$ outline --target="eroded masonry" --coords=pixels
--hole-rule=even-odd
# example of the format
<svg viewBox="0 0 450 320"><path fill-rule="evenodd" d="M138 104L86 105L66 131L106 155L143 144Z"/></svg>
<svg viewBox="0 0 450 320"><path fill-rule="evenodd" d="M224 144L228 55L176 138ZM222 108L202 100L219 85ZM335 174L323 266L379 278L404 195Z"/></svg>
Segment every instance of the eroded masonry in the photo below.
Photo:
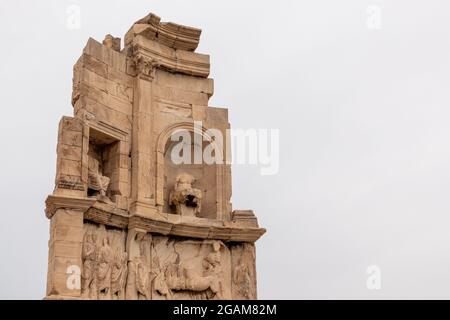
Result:
<svg viewBox="0 0 450 320"><path fill-rule="evenodd" d="M229 141L227 109L208 107L208 101L213 93L213 80L208 77L210 70L209 56L195 52L202 30L172 23L163 23L158 16L151 14L135 23L125 35L123 49L120 39L107 34L102 43L90 38L74 68L72 102L74 109L74 117L63 117L60 122L57 149L57 169L54 193L46 199L46 214L50 221L49 261L46 299L256 299L255 241L266 231L259 227L255 216L251 210L231 210L231 171L228 163L174 163L171 156L178 142L171 138L174 132L187 131L193 138L189 148L205 150L215 139L195 139L196 135L202 135L212 128L219 131Z"/></svg>

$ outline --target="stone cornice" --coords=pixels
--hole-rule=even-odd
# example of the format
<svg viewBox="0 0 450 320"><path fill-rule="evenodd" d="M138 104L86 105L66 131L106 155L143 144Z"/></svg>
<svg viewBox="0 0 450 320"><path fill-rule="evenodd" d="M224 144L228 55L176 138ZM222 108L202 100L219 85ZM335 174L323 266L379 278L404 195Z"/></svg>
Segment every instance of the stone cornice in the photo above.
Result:
<svg viewBox="0 0 450 320"><path fill-rule="evenodd" d="M202 54L181 50L172 49L155 41L148 39L141 35L137 35L129 45L128 50L128 54L131 58L135 57L146 58L147 61L153 61L158 63L157 67L171 71L200 77L207 78L210 71L210 62L209 55Z"/></svg>
<svg viewBox="0 0 450 320"><path fill-rule="evenodd" d="M137 228L149 232L163 235L185 237L203 239L213 239L234 242L256 242L266 231L264 228L250 227L235 221L224 221L196 218L184 220L178 215L170 215L166 218L160 215L149 216L137 215L129 215L127 211L118 209L111 205L101 203L91 198L78 198L50 195L46 201L46 215L50 219L58 209L70 209L84 212L84 219L94 222L118 228L125 229Z"/></svg>
<svg viewBox="0 0 450 320"><path fill-rule="evenodd" d="M118 228L125 229L128 227L129 219L129 215L127 211L121 210L114 207L114 206L98 202L97 202L85 211L84 215L84 219L98 223Z"/></svg>
<svg viewBox="0 0 450 320"><path fill-rule="evenodd" d="M69 197L63 196L49 195L46 200L46 207L45 211L47 218L51 219L55 213L59 209L67 209L80 211L84 212L93 205L96 201L95 199L85 198L81 198Z"/></svg>
<svg viewBox="0 0 450 320"><path fill-rule="evenodd" d="M225 222L217 221L223 225L211 225L202 221L207 219L198 219L198 222L184 222L176 223L166 220L162 220L136 215L129 217L129 228L137 228L164 235L194 238L205 239L211 239L235 242L255 242L267 231L262 228L251 228L238 226L237 224L229 223L228 226Z"/></svg>
<svg viewBox="0 0 450 320"><path fill-rule="evenodd" d="M160 17L152 13L139 20L130 28L125 37L125 45L129 44L136 35L141 35L150 40L154 40L168 47L193 52L198 46L202 29L182 25L170 22L162 22Z"/></svg>

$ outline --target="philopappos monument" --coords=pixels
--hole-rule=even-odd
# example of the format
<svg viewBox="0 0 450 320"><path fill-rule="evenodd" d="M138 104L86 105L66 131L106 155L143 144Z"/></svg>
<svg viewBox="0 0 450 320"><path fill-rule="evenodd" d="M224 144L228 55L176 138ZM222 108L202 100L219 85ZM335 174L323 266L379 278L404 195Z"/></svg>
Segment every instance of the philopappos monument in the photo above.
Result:
<svg viewBox="0 0 450 320"><path fill-rule="evenodd" d="M74 67L72 103L75 115L61 118L59 126L55 188L46 201L46 215L50 220L49 254L46 299L257 299L255 243L264 233L251 210L233 210L231 204L231 170L227 151L230 140L227 109L207 106L213 91L213 80L208 77L210 70L209 56L195 52L202 30L169 22L161 22L158 16L150 14L132 25L124 38L123 49L121 39L107 34L102 43L90 38Z"/></svg>

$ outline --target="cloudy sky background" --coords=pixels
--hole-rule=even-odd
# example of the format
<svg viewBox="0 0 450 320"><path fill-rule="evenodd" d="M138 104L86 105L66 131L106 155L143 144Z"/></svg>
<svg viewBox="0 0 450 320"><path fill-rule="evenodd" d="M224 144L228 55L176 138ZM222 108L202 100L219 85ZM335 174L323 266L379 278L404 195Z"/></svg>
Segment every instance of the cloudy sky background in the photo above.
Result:
<svg viewBox="0 0 450 320"><path fill-rule="evenodd" d="M151 11L170 21L204 29L198 52L210 54L216 90L209 105L229 108L230 122L234 128L280 128L280 170L275 176L261 176L259 166L235 166L233 173L233 206L237 209L254 209L267 233L257 244L258 294L263 299L347 298L450 298L450 107L450 2L443 0L344 0L219 1L55 0L33 1L0 1L0 33L3 43L0 53L1 150L0 181L2 208L0 215L0 299L42 299L45 295L49 223L44 214L44 200L53 189L55 172L57 127L61 116L73 114L70 104L72 69L89 36L101 41L106 33L122 37L134 21ZM368 290L366 268L375 264L381 268L381 290ZM67 29L67 8L72 5L80 6L81 29ZM381 10L381 29L369 29L367 8L372 4Z"/></svg>

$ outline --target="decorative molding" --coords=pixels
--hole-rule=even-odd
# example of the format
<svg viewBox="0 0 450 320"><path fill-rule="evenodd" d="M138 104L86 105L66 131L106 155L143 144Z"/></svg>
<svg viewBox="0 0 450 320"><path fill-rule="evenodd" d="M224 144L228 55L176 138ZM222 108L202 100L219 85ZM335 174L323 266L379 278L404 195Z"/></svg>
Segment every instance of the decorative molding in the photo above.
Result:
<svg viewBox="0 0 450 320"><path fill-rule="evenodd" d="M59 209L67 209L80 211L84 212L93 205L96 201L95 199L87 198L79 198L60 196L49 195L46 200L46 207L45 211L47 218L51 219L55 213Z"/></svg>
<svg viewBox="0 0 450 320"><path fill-rule="evenodd" d="M199 218L190 220L189 222L173 222L166 219L159 215L150 217L138 215L134 215L130 216L127 211L115 208L114 206L101 203L92 198L78 198L49 195L46 201L46 215L50 220L58 209L67 209L80 211L84 212L84 219L97 223L119 228L124 229L138 228L151 233L173 236L186 237L201 239L210 239L237 242L241 241L246 242L255 242L267 231L263 228L248 227L235 222L226 222ZM211 221L215 222L213 225Z"/></svg>
<svg viewBox="0 0 450 320"><path fill-rule="evenodd" d="M165 46L155 41L148 39L141 35L137 35L133 40L133 41L130 45L131 56L134 57L138 56L145 57L150 60L158 61L158 68L166 69L172 72L176 72L200 77L207 78L210 72L210 62L209 55L202 54L180 50L176 50Z"/></svg>
<svg viewBox="0 0 450 320"><path fill-rule="evenodd" d="M122 229L126 229L128 226L128 212L124 210L118 209L111 205L96 202L93 206L88 209L84 214L84 219L96 222L102 224Z"/></svg>
<svg viewBox="0 0 450 320"><path fill-rule="evenodd" d="M210 223L202 221L208 219L198 219L198 222L184 223L173 223L166 220L157 220L153 218L149 218L135 215L129 218L129 228L137 228L145 230L152 233L158 233L163 235L203 239L220 240L232 242L256 242L267 230L263 228L240 227L235 224L228 224L223 223L222 226L211 226Z"/></svg>
<svg viewBox="0 0 450 320"><path fill-rule="evenodd" d="M69 175L65 174L62 174L57 177L56 182L56 188L74 190L80 191L84 191L85 189L84 183L82 182L80 177L78 176Z"/></svg>
<svg viewBox="0 0 450 320"><path fill-rule="evenodd" d="M150 14L134 23L125 36L125 45L129 44L136 35L141 35L151 40L154 40L168 47L188 51L195 51L199 43L201 33L201 29L191 27L169 22L162 22L160 17L150 12Z"/></svg>
<svg viewBox="0 0 450 320"><path fill-rule="evenodd" d="M93 115L90 113L86 112L85 115L85 123L88 127L100 132L105 135L106 135L115 140L120 141L128 141L128 133L112 125L100 120L98 122L95 117L94 115L92 118L88 115Z"/></svg>
<svg viewBox="0 0 450 320"><path fill-rule="evenodd" d="M134 68L138 77L145 80L152 81L154 80L156 69L161 65L157 58L147 57L139 53L138 52L135 56L134 54L133 60Z"/></svg>

